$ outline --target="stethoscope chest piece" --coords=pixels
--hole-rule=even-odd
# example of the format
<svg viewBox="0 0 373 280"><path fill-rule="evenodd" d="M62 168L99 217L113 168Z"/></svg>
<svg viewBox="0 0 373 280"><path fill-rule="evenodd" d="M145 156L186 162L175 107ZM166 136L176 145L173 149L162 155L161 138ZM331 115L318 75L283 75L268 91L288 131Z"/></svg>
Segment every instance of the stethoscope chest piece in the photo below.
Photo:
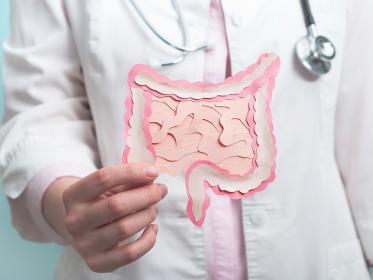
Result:
<svg viewBox="0 0 373 280"><path fill-rule="evenodd" d="M296 47L296 54L301 64L311 73L317 76L323 75L327 73L331 70L332 65L331 63L336 55L336 49L332 42L327 38L323 36L319 36L316 31L316 26L310 7L308 0L300 0L302 6L304 18L308 33L297 42ZM194 46L189 46L189 38L184 17L178 0L170 0L175 11L181 31L183 40L182 45L178 45L170 41L159 32L156 29L147 19L138 5L135 0L131 0L129 1L138 15L154 35L165 44L171 48L180 52L178 56L171 60L167 61L163 61L156 59L149 59L148 63L154 68L159 68L174 65L182 62L188 54L199 51L212 49L214 47L214 43L206 42L200 45Z"/></svg>
<svg viewBox="0 0 373 280"><path fill-rule="evenodd" d="M314 75L319 76L326 74L331 70L332 65L331 60L335 57L336 53L335 48L333 44L330 40L323 36L319 36L315 37L311 36L307 36L302 38L297 42L296 49L296 53L299 60L304 67Z"/></svg>
<svg viewBox="0 0 373 280"><path fill-rule="evenodd" d="M317 35L315 22L309 6L308 0L301 0L307 28L308 34L299 40L296 45L296 53L298 58L300 62L308 71L317 76L320 76L328 73L331 69L332 65L332 61L336 55L336 49L333 43L329 39L324 36Z"/></svg>

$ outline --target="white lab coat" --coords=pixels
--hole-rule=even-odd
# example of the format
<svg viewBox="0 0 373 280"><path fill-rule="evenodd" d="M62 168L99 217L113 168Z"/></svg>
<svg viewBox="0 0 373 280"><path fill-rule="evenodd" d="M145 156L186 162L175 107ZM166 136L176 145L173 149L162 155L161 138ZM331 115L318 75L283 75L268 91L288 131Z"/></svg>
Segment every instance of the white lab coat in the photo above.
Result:
<svg viewBox="0 0 373 280"><path fill-rule="evenodd" d="M369 279L364 256L373 260L373 178L370 170L373 166L373 133L372 127L373 93L370 85L373 75L373 16L373 0L313 0L311 4L320 32L333 40L338 51L331 73L318 79L311 78L298 64L294 55L295 42L306 33L299 1L222 0L233 74L254 63L262 52L274 52L280 56L282 63L272 101L273 119L278 151L276 179L266 190L242 201L244 231L249 279L280 280ZM177 53L162 43L146 28L127 1L78 0L11 0L13 15L10 38L5 45L5 123L0 132L0 160L5 192L11 198L18 197L32 177L45 167L66 162L95 168L119 163L124 146L122 133L127 74L132 64L172 58ZM169 187L169 194L161 204L158 218L159 232L156 246L141 259L110 274L97 274L90 272L76 252L69 247L64 249L57 267L56 279L207 279L206 261L203 232L192 225L185 214L187 198L182 178L160 177ZM167 38L174 42L181 43L181 34L176 23L176 16L168 1L136 0L151 23ZM184 0L180 2L185 16L192 46L205 41L209 6L209 1ZM204 71L204 51L190 54L183 63L160 71L173 79L202 80Z"/></svg>

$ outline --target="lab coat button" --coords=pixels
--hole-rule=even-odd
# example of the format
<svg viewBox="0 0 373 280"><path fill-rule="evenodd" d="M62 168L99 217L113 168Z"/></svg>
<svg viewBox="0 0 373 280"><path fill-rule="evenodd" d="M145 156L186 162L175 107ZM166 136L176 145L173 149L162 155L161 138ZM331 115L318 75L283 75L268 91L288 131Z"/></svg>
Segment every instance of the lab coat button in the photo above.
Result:
<svg viewBox="0 0 373 280"><path fill-rule="evenodd" d="M239 27L243 25L244 25L244 20L241 14L237 13L234 13L232 16L232 22L235 26Z"/></svg>
<svg viewBox="0 0 373 280"><path fill-rule="evenodd" d="M250 216L251 223L257 226L262 226L266 223L268 218L268 214L263 210L256 210L252 212Z"/></svg>

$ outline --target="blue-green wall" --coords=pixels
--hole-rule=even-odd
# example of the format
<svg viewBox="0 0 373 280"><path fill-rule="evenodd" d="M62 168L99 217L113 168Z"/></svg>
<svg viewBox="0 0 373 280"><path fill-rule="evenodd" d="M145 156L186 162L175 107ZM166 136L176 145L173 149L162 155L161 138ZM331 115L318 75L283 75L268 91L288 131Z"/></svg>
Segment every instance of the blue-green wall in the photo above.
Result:
<svg viewBox="0 0 373 280"><path fill-rule="evenodd" d="M47 280L52 279L54 267L58 257L59 247L54 245L37 244L25 241L20 238L17 233L12 227L10 223L10 216L8 204L2 192L0 192L0 280ZM0 0L0 40L1 46L7 35L9 24L8 22L9 18L9 0ZM0 113L2 114L3 108L2 101L2 78L0 81L0 94L1 98L0 103ZM0 64L2 64L2 47L0 53ZM1 78L2 76L2 70L0 70Z"/></svg>

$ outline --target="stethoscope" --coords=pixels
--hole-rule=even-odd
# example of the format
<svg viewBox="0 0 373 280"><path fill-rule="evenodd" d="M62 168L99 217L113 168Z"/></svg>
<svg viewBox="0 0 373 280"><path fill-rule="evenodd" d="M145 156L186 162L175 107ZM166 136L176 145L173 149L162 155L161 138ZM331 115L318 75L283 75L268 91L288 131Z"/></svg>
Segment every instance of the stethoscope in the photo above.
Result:
<svg viewBox="0 0 373 280"><path fill-rule="evenodd" d="M296 44L296 52L299 62L311 73L317 76L323 75L329 72L331 68L331 63L336 55L336 49L333 43L326 37L318 35L315 21L308 0L300 0L302 6L303 14L307 30L307 35L301 38ZM182 45L180 46L173 43L160 34L148 20L134 0L129 0L138 15L155 36L168 46L182 53L181 55L173 60L163 62L156 60L150 61L151 66L155 68L159 68L174 65L182 62L188 54L199 51L213 48L213 44L209 43L205 43L199 46L189 46L189 40L184 17L177 0L170 0L173 7L177 15L179 24L182 34Z"/></svg>
<svg viewBox="0 0 373 280"><path fill-rule="evenodd" d="M334 45L327 37L318 35L317 33L316 24L308 0L301 0L302 8L305 22L307 30L307 35L303 37L297 42L296 47L296 52L298 59L301 63L308 71L317 76L323 75L329 72L332 66L331 62L335 58L336 54L336 49Z"/></svg>

